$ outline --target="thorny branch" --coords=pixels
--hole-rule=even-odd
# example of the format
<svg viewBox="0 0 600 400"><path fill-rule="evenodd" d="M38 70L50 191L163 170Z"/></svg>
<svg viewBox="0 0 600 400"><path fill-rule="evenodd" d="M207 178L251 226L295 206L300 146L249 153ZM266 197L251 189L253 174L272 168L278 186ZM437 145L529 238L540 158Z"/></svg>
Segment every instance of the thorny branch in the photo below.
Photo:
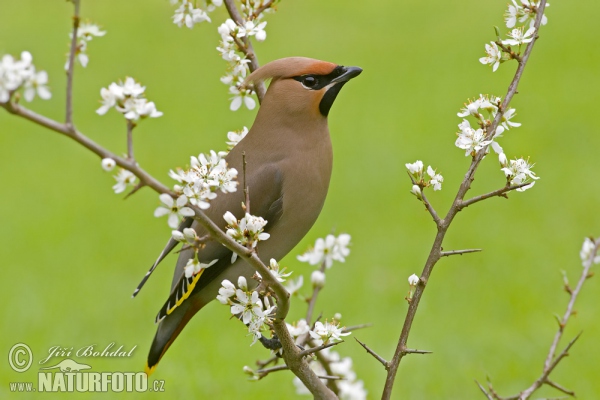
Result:
<svg viewBox="0 0 600 400"><path fill-rule="evenodd" d="M434 266L442 256L442 245L446 234L455 216L464 206L464 198L474 179L474 175L487 150L487 145L475 155L447 214L443 219L436 221L437 231L433 244L408 309L394 356L389 362L386 380L381 399L390 399L399 365L407 350L406 346L411 328L422 296ZM534 25L536 34L526 48L520 60L517 60L518 66L513 79L509 87L506 95L492 123L487 130L486 139L491 140L503 116L515 94L531 52L537 40L539 29L546 4L546 0L541 0Z"/></svg>
<svg viewBox="0 0 600 400"><path fill-rule="evenodd" d="M486 394L496 400L525 400L530 398L532 394L545 384L550 386L566 394L575 397L574 392L550 380L550 375L559 363L569 354L568 352L581 335L580 333L568 343L560 353L556 354L559 343L564 333L565 328L570 318L573 314L574 304L586 280L593 276L590 272L594 259L597 255L600 248L600 240L596 240L594 249L590 253L584 263L581 275L574 289L571 287L565 277L564 289L570 296L565 312L562 318L558 318L558 329L555 335L544 364L542 373L532 384L532 385L517 395L506 397L501 397L491 390L491 383L488 384L490 392L489 393L478 384Z"/></svg>

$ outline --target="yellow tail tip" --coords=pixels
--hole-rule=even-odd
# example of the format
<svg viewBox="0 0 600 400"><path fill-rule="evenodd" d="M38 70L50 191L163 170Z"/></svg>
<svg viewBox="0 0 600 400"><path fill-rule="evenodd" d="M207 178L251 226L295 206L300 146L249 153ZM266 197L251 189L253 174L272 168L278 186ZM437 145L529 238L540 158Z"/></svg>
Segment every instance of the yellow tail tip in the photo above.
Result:
<svg viewBox="0 0 600 400"><path fill-rule="evenodd" d="M151 367L149 367L147 361L144 370L146 374L148 377L153 374L157 366L157 364L156 364Z"/></svg>

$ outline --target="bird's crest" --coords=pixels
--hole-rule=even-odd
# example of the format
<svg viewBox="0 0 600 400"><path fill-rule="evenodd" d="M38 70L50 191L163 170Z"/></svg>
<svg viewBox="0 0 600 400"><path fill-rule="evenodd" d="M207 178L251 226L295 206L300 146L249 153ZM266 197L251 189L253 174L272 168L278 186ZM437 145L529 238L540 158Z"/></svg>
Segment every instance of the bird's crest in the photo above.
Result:
<svg viewBox="0 0 600 400"><path fill-rule="evenodd" d="M299 76L307 74L326 75L332 72L337 66L336 64L319 60L303 57L289 57L270 62L259 68L249 75L244 82L244 86L248 85L252 82L258 82L270 79L274 80Z"/></svg>

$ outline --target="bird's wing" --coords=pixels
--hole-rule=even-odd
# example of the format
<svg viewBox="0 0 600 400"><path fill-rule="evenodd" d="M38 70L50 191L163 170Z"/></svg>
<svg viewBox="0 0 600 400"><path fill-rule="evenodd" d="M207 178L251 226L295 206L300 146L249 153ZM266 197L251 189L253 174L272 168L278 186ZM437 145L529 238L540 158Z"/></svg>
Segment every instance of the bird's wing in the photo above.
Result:
<svg viewBox="0 0 600 400"><path fill-rule="evenodd" d="M132 298L136 296L142 288L152 273L163 259L180 243L171 237L165 247L162 251L157 259L143 278L137 287L132 295ZM178 231L182 232L183 230L192 226L193 220L192 218L184 218L177 229Z"/></svg>
<svg viewBox="0 0 600 400"><path fill-rule="evenodd" d="M196 275L186 278L183 270L188 261L193 255L193 251L186 251L181 253L177 263L172 291L169 297L157 315L156 322L160 321L170 314L179 306L194 292L198 292L213 280L227 267L231 265L230 261L232 252L216 241L211 241L199 252L199 258L202 263L209 263L217 259L216 265L202 270ZM273 165L269 165L254 173L248 181L248 185L250 193L250 210L251 214L262 217L268 221L264 231L268 232L280 218L283 212L283 176L280 170ZM228 196L227 204L216 204L211 214L213 220L224 227L225 223L220 223L218 218L222 216L227 211L232 211L238 220L243 214L240 205L240 196ZM238 191L243 197L243 190Z"/></svg>

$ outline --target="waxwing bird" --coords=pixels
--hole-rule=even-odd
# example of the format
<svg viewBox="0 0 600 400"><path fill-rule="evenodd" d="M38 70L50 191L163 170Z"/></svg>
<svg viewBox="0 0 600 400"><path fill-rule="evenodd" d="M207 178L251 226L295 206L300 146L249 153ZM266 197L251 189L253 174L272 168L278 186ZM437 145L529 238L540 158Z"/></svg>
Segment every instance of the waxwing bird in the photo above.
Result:
<svg viewBox="0 0 600 400"><path fill-rule="evenodd" d="M334 100L345 83L363 72L359 67L347 67L309 58L293 57L270 62L249 75L245 83L271 80L253 125L246 137L237 144L225 158L229 166L242 171L244 153L246 162L246 183L250 193L251 214L263 217L268 222L264 230L271 235L269 239L258 244L258 255L267 265L271 257L279 261L302 239L317 219L326 198L332 169L332 148L327 122L327 117ZM158 328L149 352L146 369L148 375L153 372L159 361L187 323L199 310L215 298L224 279L236 282L239 276L245 276L249 282L256 271L240 258L232 263L232 252L216 241L209 241L198 254L199 262L206 263L217 260L215 264L188 278L184 275L184 267L194 255L193 249L183 250L180 254L175 269L170 296L157 315ZM216 223L225 229L224 214L230 210L239 220L244 216L240 204L245 200L242 189L232 193L220 194L205 212ZM134 294L135 296L154 268L178 243L171 239ZM192 226L201 238L207 233L200 224L188 219L182 222L180 229Z"/></svg>

